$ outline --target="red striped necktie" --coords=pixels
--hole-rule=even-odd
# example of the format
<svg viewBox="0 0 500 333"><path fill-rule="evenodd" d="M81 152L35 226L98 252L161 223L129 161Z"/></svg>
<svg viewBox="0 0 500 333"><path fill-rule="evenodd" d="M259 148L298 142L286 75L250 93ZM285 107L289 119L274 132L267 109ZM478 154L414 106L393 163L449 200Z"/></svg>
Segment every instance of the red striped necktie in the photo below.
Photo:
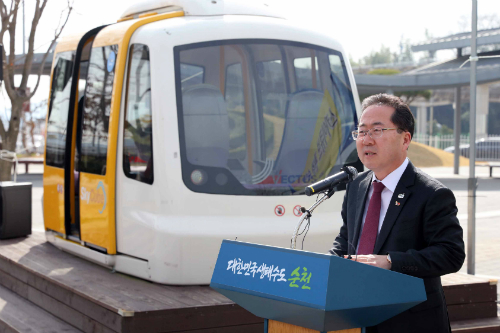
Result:
<svg viewBox="0 0 500 333"><path fill-rule="evenodd" d="M364 255L373 254L374 249L376 240L378 233L378 229L380 216L381 204L381 193L385 187L383 183L374 181L372 184L374 190L370 200L361 236L357 254Z"/></svg>

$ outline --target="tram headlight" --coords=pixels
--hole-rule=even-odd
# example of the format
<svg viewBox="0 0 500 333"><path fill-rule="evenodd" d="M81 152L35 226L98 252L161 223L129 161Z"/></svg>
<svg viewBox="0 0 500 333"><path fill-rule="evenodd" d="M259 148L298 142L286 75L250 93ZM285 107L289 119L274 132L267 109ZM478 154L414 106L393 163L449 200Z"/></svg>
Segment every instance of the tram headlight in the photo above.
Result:
<svg viewBox="0 0 500 333"><path fill-rule="evenodd" d="M196 169L191 174L191 180L193 184L197 185L201 185L206 182L207 178L206 173L200 170Z"/></svg>
<svg viewBox="0 0 500 333"><path fill-rule="evenodd" d="M218 173L215 179L215 180L218 185L222 186L226 185L228 181L228 177L223 173Z"/></svg>

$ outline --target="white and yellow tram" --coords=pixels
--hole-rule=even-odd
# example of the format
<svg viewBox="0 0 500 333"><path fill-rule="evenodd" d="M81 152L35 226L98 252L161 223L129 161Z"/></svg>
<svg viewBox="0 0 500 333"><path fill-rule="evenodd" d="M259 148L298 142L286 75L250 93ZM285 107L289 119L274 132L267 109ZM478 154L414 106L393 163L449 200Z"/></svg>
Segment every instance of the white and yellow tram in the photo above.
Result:
<svg viewBox="0 0 500 333"><path fill-rule="evenodd" d="M48 114L44 182L44 219L47 239L59 248L122 272L156 282L170 284L209 284L221 241L226 238L287 247L299 215L298 207L311 205L315 199L303 195L305 186L338 171L344 165L360 165L350 133L355 127L359 102L352 72L342 47L328 35L296 26L262 6L250 6L222 1L153 0L142 2L126 11L118 23L96 28L84 34L62 38L54 54ZM340 209L343 196L341 191L316 211L304 248L310 251L327 252L340 226Z"/></svg>

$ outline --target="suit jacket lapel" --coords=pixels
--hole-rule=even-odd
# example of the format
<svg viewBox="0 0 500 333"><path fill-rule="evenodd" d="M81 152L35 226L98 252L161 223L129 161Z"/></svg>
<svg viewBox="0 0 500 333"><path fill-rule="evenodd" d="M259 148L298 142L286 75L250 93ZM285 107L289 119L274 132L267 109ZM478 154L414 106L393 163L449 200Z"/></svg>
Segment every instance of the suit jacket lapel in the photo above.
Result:
<svg viewBox="0 0 500 333"><path fill-rule="evenodd" d="M352 244L354 248L354 251L356 251L357 246L361 228L363 215L366 203L367 196L371 185L371 181L373 177L373 172L369 172L365 178L359 183L359 187L357 193L357 199L355 205L359 207L356 209L356 213L354 229L354 233L352 241ZM358 206L362 203L361 207Z"/></svg>
<svg viewBox="0 0 500 333"><path fill-rule="evenodd" d="M412 192L407 187L414 185L415 172L414 167L410 161L400 180L397 185L389 204L381 229L377 238L374 250L374 254L378 254L387 238L399 215Z"/></svg>

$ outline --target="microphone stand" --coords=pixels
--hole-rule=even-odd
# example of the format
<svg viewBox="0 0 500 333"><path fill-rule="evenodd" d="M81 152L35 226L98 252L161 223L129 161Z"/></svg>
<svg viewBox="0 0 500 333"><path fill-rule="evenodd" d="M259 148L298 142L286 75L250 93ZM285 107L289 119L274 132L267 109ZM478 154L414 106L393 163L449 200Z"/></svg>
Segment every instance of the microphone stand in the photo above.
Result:
<svg viewBox="0 0 500 333"><path fill-rule="evenodd" d="M318 200L307 210L303 207L301 207L302 214L292 236L291 243L291 249L296 249L296 242L300 228L304 220L306 219L310 221L310 218L314 209L327 199L329 199L335 192L336 191L332 188L331 188L325 192L322 197Z"/></svg>

